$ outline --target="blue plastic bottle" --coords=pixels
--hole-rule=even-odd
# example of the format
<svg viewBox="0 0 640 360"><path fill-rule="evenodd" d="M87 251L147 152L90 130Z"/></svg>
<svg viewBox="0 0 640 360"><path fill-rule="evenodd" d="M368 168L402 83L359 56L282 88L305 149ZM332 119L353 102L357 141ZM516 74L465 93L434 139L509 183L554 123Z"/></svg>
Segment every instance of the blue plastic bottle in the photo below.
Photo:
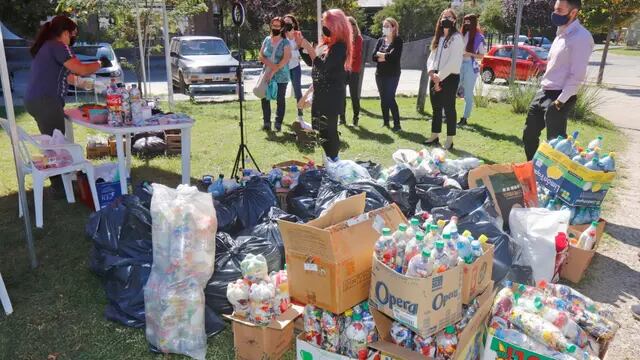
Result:
<svg viewBox="0 0 640 360"><path fill-rule="evenodd" d="M224 175L220 174L217 180L211 184L208 188L208 192L212 194L215 199L224 195L225 191L223 183Z"/></svg>
<svg viewBox="0 0 640 360"><path fill-rule="evenodd" d="M549 141L549 145L553 148L555 148L558 143L559 142L564 139L563 137L559 135L558 137Z"/></svg>
<svg viewBox="0 0 640 360"><path fill-rule="evenodd" d="M597 171L601 170L600 168L599 161L597 157L594 157L591 161L585 165L586 168Z"/></svg>
<svg viewBox="0 0 640 360"><path fill-rule="evenodd" d="M603 171L607 172L614 171L615 171L615 154L614 152L610 152L607 156L604 157L600 160L599 165Z"/></svg>
<svg viewBox="0 0 640 360"><path fill-rule="evenodd" d="M561 140L556 144L555 149L556 150L563 153L568 156L571 156L571 154L573 150L573 138L570 136L566 139Z"/></svg>
<svg viewBox="0 0 640 360"><path fill-rule="evenodd" d="M583 151L583 152L573 157L572 160L573 161L581 165L585 165L587 161L586 158L586 152Z"/></svg>

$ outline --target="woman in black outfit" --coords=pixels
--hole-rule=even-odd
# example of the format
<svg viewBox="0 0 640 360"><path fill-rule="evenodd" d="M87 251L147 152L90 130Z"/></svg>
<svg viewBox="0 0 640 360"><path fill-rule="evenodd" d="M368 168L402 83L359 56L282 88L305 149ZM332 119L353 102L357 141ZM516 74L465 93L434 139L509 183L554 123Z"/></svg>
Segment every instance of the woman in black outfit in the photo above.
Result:
<svg viewBox="0 0 640 360"><path fill-rule="evenodd" d="M401 73L400 62L403 46L403 41L399 36L399 26L397 21L392 18L386 18L383 23L383 32L384 36L379 39L376 45L373 55L373 61L377 63L376 78L376 83L380 94L382 114L384 122L382 126L389 127L389 112L391 112L394 121L393 132L401 131L399 111L395 96Z"/></svg>
<svg viewBox="0 0 640 360"><path fill-rule="evenodd" d="M342 10L332 9L324 13L322 19L322 26L323 38L319 47L315 48L303 37L300 32L296 32L296 41L301 49L301 57L308 65L312 65L313 97L311 110L313 127L318 131L321 139L321 144L329 160L337 162L340 144L337 128L338 124L338 116L344 112L346 94L345 81L351 63L352 43L352 32L350 24Z"/></svg>

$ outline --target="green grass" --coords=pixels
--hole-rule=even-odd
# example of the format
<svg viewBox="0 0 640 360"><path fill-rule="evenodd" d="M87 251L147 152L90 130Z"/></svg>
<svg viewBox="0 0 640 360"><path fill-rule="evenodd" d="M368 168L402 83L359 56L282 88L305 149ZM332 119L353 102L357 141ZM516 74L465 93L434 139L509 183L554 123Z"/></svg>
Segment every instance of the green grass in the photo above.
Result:
<svg viewBox="0 0 640 360"><path fill-rule="evenodd" d="M106 302L99 279L88 270L88 253L91 245L84 235L84 228L89 212L83 205L45 199L44 229L33 231L40 265L36 270L29 270L22 222L17 216L16 178L10 155L4 155L0 167L0 268L14 305L15 313L8 317L0 310L0 359L45 359L48 354L60 353L59 359L148 359L161 357L149 353L143 330L131 329L104 320L103 313ZM415 98L398 98L405 132L397 134L381 127L380 109L378 100L364 100L360 128L341 127L343 146L341 158L371 160L390 166L392 153L399 148L419 149L430 132L430 121L415 112ZM237 103L195 105L180 102L177 110L191 114L197 120L193 133L192 158L192 175L194 179L204 174L230 173L238 144ZM486 108L474 108L470 130L460 130L455 142L454 156L475 155L489 163L520 162L525 160L520 139L525 116L513 114L509 105L492 103ZM269 135L259 130L261 123L260 103L248 101L246 117L249 147L264 170L277 161L300 158L303 154L321 160L321 150L302 152L287 135ZM180 182L180 159L176 157L161 157L149 160L133 159L133 181L150 180L174 186ZM601 118L597 124L570 122L569 131L580 130L582 139L590 139L599 134L604 135L606 144L620 144L624 138ZM208 340L208 359L233 359L233 338L228 327L223 333ZM37 127L29 115L18 109L18 124L31 133L37 133ZM87 135L94 133L75 126L76 141L84 145ZM0 134L0 153L12 154L8 138ZM294 117L294 108L291 100L287 109L287 125ZM459 101L458 109L461 114L463 103ZM294 358L290 351L287 358Z"/></svg>
<svg viewBox="0 0 640 360"><path fill-rule="evenodd" d="M619 55L636 56L640 56L640 48L636 47L627 47L623 48L618 48L610 49L609 52L612 53Z"/></svg>

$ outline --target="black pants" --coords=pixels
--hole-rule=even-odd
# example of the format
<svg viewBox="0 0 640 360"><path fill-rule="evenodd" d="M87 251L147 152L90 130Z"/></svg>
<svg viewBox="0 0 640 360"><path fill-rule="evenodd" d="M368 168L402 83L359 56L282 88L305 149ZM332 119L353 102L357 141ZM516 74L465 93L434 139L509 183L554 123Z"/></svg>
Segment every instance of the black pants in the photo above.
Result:
<svg viewBox="0 0 640 360"><path fill-rule="evenodd" d="M388 125L390 120L389 117L389 111L394 119L394 127L400 127L400 119L398 106L395 98L397 87L399 82L400 76L386 76L376 75L376 82L381 100L381 107L384 124Z"/></svg>
<svg viewBox="0 0 640 360"><path fill-rule="evenodd" d="M349 72L347 79L347 86L349 87L349 91L351 99L353 114L353 119L355 123L359 117L360 107L360 73ZM345 98L345 112L341 113L340 120L342 122L346 122L346 118L345 114L346 110L346 96Z"/></svg>
<svg viewBox="0 0 640 360"><path fill-rule="evenodd" d="M317 117L313 116L312 122L313 128L318 131L321 145L323 148L327 157L334 159L338 156L340 144L338 132L338 114L334 115L321 115Z"/></svg>
<svg viewBox="0 0 640 360"><path fill-rule="evenodd" d="M576 100L576 96L572 96L559 111L553 104L560 94L562 90L539 90L530 104L523 132L523 140L527 161L532 159L539 145L539 138L543 129L547 127L547 140L553 139L560 135L566 138L567 122L568 114L575 105Z"/></svg>
<svg viewBox="0 0 640 360"><path fill-rule="evenodd" d="M447 128L447 136L456 136L456 127L457 115L455 106L456 94L458 87L460 77L459 74L449 74L440 84L441 88L440 91L435 92L434 83L430 81L430 100L432 108L433 119L432 124L432 133L441 133L443 116L443 109L446 118Z"/></svg>
<svg viewBox="0 0 640 360"><path fill-rule="evenodd" d="M54 130L56 129L60 130L64 135L65 131L65 124L64 105L59 98L47 97L25 101L24 105L28 113L33 116L38 126L40 133L44 135L53 135ZM52 187L56 190L63 191L63 185L61 176L50 177Z"/></svg>
<svg viewBox="0 0 640 360"><path fill-rule="evenodd" d="M277 83L278 88L277 97L277 106L275 122L276 127L280 127L283 121L285 113L285 107L286 101L285 96L288 83ZM265 98L264 97L261 101L263 113L263 117L264 125L270 126L271 122L271 112L270 101Z"/></svg>

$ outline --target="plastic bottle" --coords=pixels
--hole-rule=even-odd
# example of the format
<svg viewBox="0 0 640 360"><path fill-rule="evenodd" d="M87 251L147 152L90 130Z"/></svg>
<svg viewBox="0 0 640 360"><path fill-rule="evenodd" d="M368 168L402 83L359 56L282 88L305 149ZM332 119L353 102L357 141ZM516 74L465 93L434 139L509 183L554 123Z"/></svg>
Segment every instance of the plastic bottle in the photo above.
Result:
<svg viewBox="0 0 640 360"><path fill-rule="evenodd" d="M582 152L572 158L572 162L573 161L581 165L585 165L587 161L586 158L586 154L588 154L584 151L582 151Z"/></svg>
<svg viewBox="0 0 640 360"><path fill-rule="evenodd" d="M419 277L424 278L428 277L432 274L434 265L434 260L431 255L431 251L427 249L423 249L421 253L414 256L409 262L407 271L406 275L412 277Z"/></svg>
<svg viewBox="0 0 640 360"><path fill-rule="evenodd" d="M249 316L250 308L249 302L250 288L249 283L242 279L238 279L234 282L230 282L227 287L227 293L226 293L228 301L231 303L234 309L234 316L240 318L245 318Z"/></svg>
<svg viewBox="0 0 640 360"><path fill-rule="evenodd" d="M498 292L494 300L492 308L491 313L493 317L498 317L504 319L508 319L512 308L514 304L514 295L513 291L511 287L511 282L506 282L505 287Z"/></svg>
<svg viewBox="0 0 640 360"><path fill-rule="evenodd" d="M116 79L112 77L110 85L107 89L106 96L106 105L109 113L108 117L108 121L109 125L114 127L122 125L122 98L117 89Z"/></svg>
<svg viewBox="0 0 640 360"><path fill-rule="evenodd" d="M433 224L433 217L426 211L421 214L422 225L422 229L424 229L425 233L429 231L429 230L428 226L432 224Z"/></svg>
<svg viewBox="0 0 640 360"><path fill-rule="evenodd" d="M569 314L563 311L555 309L551 307L546 307L541 301L535 304L538 314L562 331L567 340L579 347L584 348L588 343L588 335L576 322L572 320Z"/></svg>
<svg viewBox="0 0 640 360"><path fill-rule="evenodd" d="M408 241L406 232L408 227L407 224L401 223L398 227L398 228L395 233L394 231L393 237L393 241L396 242L400 239L403 239L405 242Z"/></svg>
<svg viewBox="0 0 640 360"><path fill-rule="evenodd" d="M483 249L479 240L475 240L471 242L471 250L472 256L476 259L482 256L483 254Z"/></svg>
<svg viewBox="0 0 640 360"><path fill-rule="evenodd" d="M402 236L399 236L394 243L396 249L395 264L394 262L395 267L395 271L399 273L403 273L403 271L405 264L405 258L406 248L407 244L406 237Z"/></svg>
<svg viewBox="0 0 640 360"><path fill-rule="evenodd" d="M210 185L209 186L207 190L210 194L211 193L214 198L218 198L224 195L225 191L223 183L224 179L224 175L220 174L217 180Z"/></svg>
<svg viewBox="0 0 640 360"><path fill-rule="evenodd" d="M320 321L322 317L322 310L317 308L314 305L306 304L303 313L303 322L304 336L306 341L320 348L322 344L322 333L321 328Z"/></svg>
<svg viewBox="0 0 640 360"><path fill-rule="evenodd" d="M566 139L560 140L556 145L554 149L568 156L570 156L572 151L573 145L573 138L574 137L570 136Z"/></svg>
<svg viewBox="0 0 640 360"><path fill-rule="evenodd" d="M137 84L132 84L129 93L129 97L131 105L131 114L133 125L140 126L144 125L144 120L142 114L142 101L141 94L138 88L137 89Z"/></svg>
<svg viewBox="0 0 640 360"><path fill-rule="evenodd" d="M615 170L615 154L614 152L610 152L609 154L601 159L599 165L602 170L606 172L616 171Z"/></svg>
<svg viewBox="0 0 640 360"><path fill-rule="evenodd" d="M420 220L415 217L410 220L410 225L407 230L407 237L408 239L412 239L418 232L422 232L422 230L420 224Z"/></svg>
<svg viewBox="0 0 640 360"><path fill-rule="evenodd" d="M597 228L598 226L598 221L593 221L588 228L583 231L580 236L578 242L578 247L582 248L586 250L590 250L592 249L596 239Z"/></svg>
<svg viewBox="0 0 640 360"><path fill-rule="evenodd" d="M552 211L556 209L556 206L557 202L556 198L551 198L547 204L546 207L546 209L551 210L553 210Z"/></svg>
<svg viewBox="0 0 640 360"><path fill-rule="evenodd" d="M328 311L323 311L322 316L321 322L322 338L322 348L327 351L336 353L339 351L340 339L340 329L338 323L338 316Z"/></svg>
<svg viewBox="0 0 640 360"><path fill-rule="evenodd" d="M515 329L506 329L502 328L495 331L494 336L504 341L530 351L558 360L574 360L577 359L569 355L552 350L523 333Z"/></svg>
<svg viewBox="0 0 640 360"><path fill-rule="evenodd" d="M118 91L122 99L122 110L123 122L127 125L131 124L131 109L130 105L129 92L123 84L118 84Z"/></svg>
<svg viewBox="0 0 640 360"><path fill-rule="evenodd" d="M564 139L564 137L560 135L558 137L549 141L549 145L553 148L555 148L558 143L562 140Z"/></svg>
<svg viewBox="0 0 640 360"><path fill-rule="evenodd" d="M406 348L413 349L413 335L411 331L406 327L400 323L396 321L394 321L391 326L390 331L391 341L395 344Z"/></svg>
<svg viewBox="0 0 640 360"><path fill-rule="evenodd" d="M442 230L443 234L448 233L450 234L454 232L457 232L457 228L458 218L457 216L452 216L450 220L447 224Z"/></svg>
<svg viewBox="0 0 640 360"><path fill-rule="evenodd" d="M463 314L462 318L459 322L454 325L458 334L464 330L478 310L479 308L479 302L477 298L472 300L468 306L463 306Z"/></svg>
<svg viewBox="0 0 640 360"><path fill-rule="evenodd" d="M293 187L297 186L300 174L300 172L297 166L296 165L292 165L290 168L289 175L292 180L292 182L290 186L290 188L295 188Z"/></svg>
<svg viewBox="0 0 640 360"><path fill-rule="evenodd" d="M269 282L263 281L259 283L253 283L250 288L250 321L259 325L268 325L274 317L274 313L273 304L275 296L275 289L273 284Z"/></svg>
<svg viewBox="0 0 640 360"><path fill-rule="evenodd" d="M410 240L406 245L405 255L405 259L403 263L403 273L406 273L411 259L418 254L420 254L424 246L424 234L420 231L416 233L415 237Z"/></svg>
<svg viewBox="0 0 640 360"><path fill-rule="evenodd" d="M436 241L441 240L441 238L439 234L438 233L438 225L432 224L429 227L427 235L426 233L425 242L425 247L430 248L428 249L433 249Z"/></svg>
<svg viewBox="0 0 640 360"><path fill-rule="evenodd" d="M284 269L277 272L273 272L270 277L275 289L274 310L277 316L287 311L291 305L288 278L287 267L285 263Z"/></svg>
<svg viewBox="0 0 640 360"><path fill-rule="evenodd" d="M601 148L597 147L592 150L588 151L586 155L585 154L586 163L587 163L595 158L599 158L599 153L600 149Z"/></svg>
<svg viewBox="0 0 640 360"><path fill-rule="evenodd" d="M441 219L436 222L436 226L437 225L439 231L442 233L444 228L446 225L446 221Z"/></svg>
<svg viewBox="0 0 640 360"><path fill-rule="evenodd" d="M544 319L540 316L529 312L519 307L514 307L511 311L510 320L512 324L516 326L526 334L539 342L559 351L571 354L577 350L577 346L568 341L561 331L551 323Z"/></svg>
<svg viewBox="0 0 640 360"><path fill-rule="evenodd" d="M383 262L383 256L385 251L388 247L392 240L391 229L387 228L382 228L382 234L376 242L374 246L374 251L377 259Z"/></svg>
<svg viewBox="0 0 640 360"><path fill-rule="evenodd" d="M347 346L348 352L348 356L352 358L358 358L361 351L367 349L367 332L362 321L362 316L358 313L354 313L351 322L346 330L346 339L349 345Z"/></svg>
<svg viewBox="0 0 640 360"><path fill-rule="evenodd" d="M370 344L378 340L377 335L376 327L374 319L370 311L368 301L362 302L362 322L367 333L367 343Z"/></svg>
<svg viewBox="0 0 640 360"><path fill-rule="evenodd" d="M417 352L422 355L427 357L434 358L436 355L436 345L435 338L430 336L431 337L424 338L416 333L413 337L413 351Z"/></svg>
<svg viewBox="0 0 640 360"><path fill-rule="evenodd" d="M346 336L346 330L352 322L353 310L349 309L339 316L339 325L341 330L339 337L339 353L343 355L348 355L348 342Z"/></svg>
<svg viewBox="0 0 640 360"><path fill-rule="evenodd" d="M435 272L440 273L445 272L449 268L450 260L448 255L445 249L445 244L443 240L439 240L435 242L435 250L432 254L434 262L434 268Z"/></svg>
<svg viewBox="0 0 640 360"><path fill-rule="evenodd" d="M445 330L437 335L436 338L437 351L435 359L438 360L444 360L453 359L455 352L457 347L458 341L456 334L455 327L450 325L445 328Z"/></svg>
<svg viewBox="0 0 640 360"><path fill-rule="evenodd" d="M596 171L600 171L601 170L600 168L599 159L596 157L595 156L592 160L585 165L586 168L592 170Z"/></svg>
<svg viewBox="0 0 640 360"><path fill-rule="evenodd" d="M459 259L456 243L452 239L452 234L444 233L442 237L445 244L445 250L447 253L449 260L449 269L458 265ZM457 235L457 232L453 233Z"/></svg>
<svg viewBox="0 0 640 360"><path fill-rule="evenodd" d="M590 150L593 150L597 148L602 148L602 146L603 136L599 135L596 138L589 142L588 147L586 147Z"/></svg>
<svg viewBox="0 0 640 360"><path fill-rule="evenodd" d="M456 242L456 247L458 252L458 256L464 260L468 258L473 255L472 254L471 242L468 238L472 235L469 231L465 231L462 236L459 236Z"/></svg>

